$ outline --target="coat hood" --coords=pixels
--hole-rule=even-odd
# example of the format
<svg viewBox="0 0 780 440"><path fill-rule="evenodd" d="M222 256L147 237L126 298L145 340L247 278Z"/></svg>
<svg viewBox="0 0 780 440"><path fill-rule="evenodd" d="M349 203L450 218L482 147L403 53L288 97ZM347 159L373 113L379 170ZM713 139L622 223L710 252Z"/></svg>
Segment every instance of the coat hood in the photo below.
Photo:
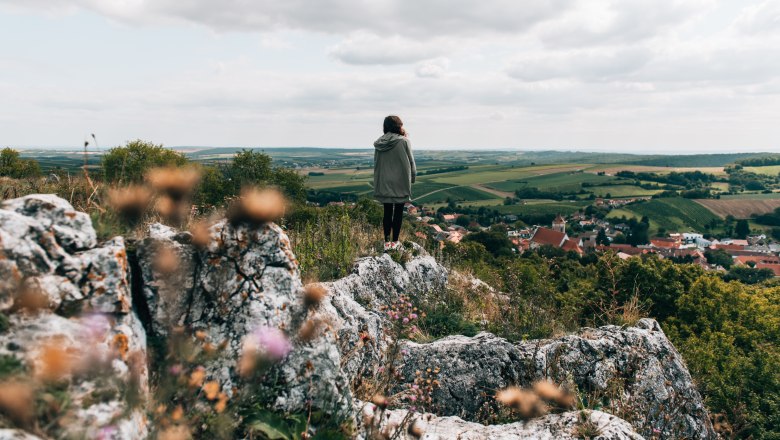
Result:
<svg viewBox="0 0 780 440"><path fill-rule="evenodd" d="M397 142L405 137L395 133L388 132L381 136L374 142L374 146L376 150L381 152L388 151L395 147L399 143Z"/></svg>

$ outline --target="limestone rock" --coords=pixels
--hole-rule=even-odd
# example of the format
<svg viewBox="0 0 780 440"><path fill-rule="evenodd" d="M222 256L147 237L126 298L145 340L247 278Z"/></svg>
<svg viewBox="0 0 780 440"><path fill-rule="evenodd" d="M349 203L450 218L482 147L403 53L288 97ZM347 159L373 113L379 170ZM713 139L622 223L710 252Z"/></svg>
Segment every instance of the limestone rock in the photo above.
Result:
<svg viewBox="0 0 780 440"><path fill-rule="evenodd" d="M148 380L145 331L133 310L124 240L119 236L99 246L89 216L75 210L65 201L53 195L32 195L5 201L0 206L0 309L8 315L9 328L0 335L0 356L17 359L24 369L15 373L32 377L43 384L65 379L67 403L62 416L67 423L50 426L52 436L74 438L143 439L147 434L147 423L143 408L148 391ZM20 431L3 430L0 438L25 438Z"/></svg>
<svg viewBox="0 0 780 440"><path fill-rule="evenodd" d="M703 402L682 359L654 320L644 319L632 327L607 326L596 329L585 328L575 334L556 339L532 341L516 344L484 332L473 337L451 336L427 344L405 343L408 354L404 359L403 375L411 382L416 370L439 366L441 387L434 392L434 405L440 414L472 418L483 404L491 402L496 390L512 385L530 387L536 380L548 379L558 383L574 382L580 391L595 394L605 394L617 386L626 416L630 416L635 428L646 436L656 430L665 436L708 439L715 437Z"/></svg>
<svg viewBox="0 0 780 440"><path fill-rule="evenodd" d="M97 243L96 233L92 225L90 217L85 213L77 211L67 201L52 194L34 194L5 201L0 206L4 209L12 211L37 220L46 228L51 230L61 246L70 252L78 250L93 248Z"/></svg>
<svg viewBox="0 0 780 440"><path fill-rule="evenodd" d="M457 416L440 417L430 414L412 415L412 426L423 436L417 437L405 431L398 438L410 440L448 440L452 439L471 440L516 440L520 439L547 440L574 440L583 438L585 433L591 434L591 440L644 440L642 436L635 432L629 423L613 415L598 411L573 411L560 414L551 414L527 421L496 425L486 425L465 421ZM376 415L376 419L383 418L381 423L375 422L378 426L369 431L363 426L361 434L365 437L366 431L386 434L385 438L390 438L407 415L406 410L390 410L381 415Z"/></svg>

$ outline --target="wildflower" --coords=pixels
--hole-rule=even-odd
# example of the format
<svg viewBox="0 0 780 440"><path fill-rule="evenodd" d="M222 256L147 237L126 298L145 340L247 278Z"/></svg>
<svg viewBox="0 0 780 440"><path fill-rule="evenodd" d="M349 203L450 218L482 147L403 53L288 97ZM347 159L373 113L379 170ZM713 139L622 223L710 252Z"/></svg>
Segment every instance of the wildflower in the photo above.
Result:
<svg viewBox="0 0 780 440"><path fill-rule="evenodd" d="M321 321L317 318L309 319L303 323L298 333L299 339L305 342L309 342L317 337L320 326Z"/></svg>
<svg viewBox="0 0 780 440"><path fill-rule="evenodd" d="M35 373L36 377L45 381L56 381L70 374L75 366L75 360L72 355L67 349L68 347L52 339L43 345L36 360L36 368Z"/></svg>
<svg viewBox="0 0 780 440"><path fill-rule="evenodd" d="M289 341L283 332L277 328L271 327L260 327L253 332L252 337L260 354L268 360L275 362L279 361L285 357L291 351L292 347Z"/></svg>
<svg viewBox="0 0 780 440"><path fill-rule="evenodd" d="M408 430L409 434L416 438L422 438L425 433L424 427L424 423L419 419L415 419L409 426Z"/></svg>
<svg viewBox="0 0 780 440"><path fill-rule="evenodd" d="M111 325L108 319L105 315L96 313L82 316L79 320L83 330L83 335L88 341L98 342L104 340L106 335L111 328Z"/></svg>
<svg viewBox="0 0 780 440"><path fill-rule="evenodd" d="M404 324L408 324L409 322L409 318L405 317L404 317L402 321Z"/></svg>
<svg viewBox="0 0 780 440"><path fill-rule="evenodd" d="M388 407L389 403L388 399L384 396L380 394L375 394L372 398L372 403L373 403L378 407L382 409L386 409Z"/></svg>
<svg viewBox="0 0 780 440"><path fill-rule="evenodd" d="M524 418L532 418L546 413L546 408L540 400L538 395L533 392L521 389L517 387L509 387L496 393L496 400L502 404L518 412Z"/></svg>
<svg viewBox="0 0 780 440"><path fill-rule="evenodd" d="M183 425L175 425L164 430L158 434L158 440L188 440L193 439L189 429Z"/></svg>
<svg viewBox="0 0 780 440"><path fill-rule="evenodd" d="M411 313L409 317L409 318L413 320L418 318L418 315L415 313Z"/></svg>
<svg viewBox="0 0 780 440"><path fill-rule="evenodd" d="M226 393L222 392L218 395L217 401L218 400L214 408L216 412L221 413L226 409L227 403L229 399L228 395Z"/></svg>
<svg viewBox="0 0 780 440"><path fill-rule="evenodd" d="M102 427L97 434L97 440L107 440L114 439L118 432L116 426L112 425Z"/></svg>
<svg viewBox="0 0 780 440"><path fill-rule="evenodd" d="M174 422L178 421L182 419L184 415L184 411L182 406L178 405L173 411L171 414L171 418Z"/></svg>

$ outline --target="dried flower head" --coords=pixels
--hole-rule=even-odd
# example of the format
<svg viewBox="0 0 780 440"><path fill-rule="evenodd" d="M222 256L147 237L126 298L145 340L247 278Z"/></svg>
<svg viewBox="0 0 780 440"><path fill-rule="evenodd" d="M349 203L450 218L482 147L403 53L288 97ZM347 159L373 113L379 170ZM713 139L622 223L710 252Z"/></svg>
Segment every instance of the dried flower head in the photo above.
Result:
<svg viewBox="0 0 780 440"><path fill-rule="evenodd" d="M229 398L227 394L223 392L220 392L217 398L217 402L214 407L214 408L217 413L221 413L226 409Z"/></svg>
<svg viewBox="0 0 780 440"><path fill-rule="evenodd" d="M199 366L191 373L189 379L188 383L190 387L200 387L203 385L206 375L205 367Z"/></svg>
<svg viewBox="0 0 780 440"><path fill-rule="evenodd" d="M546 413L547 409L536 393L513 386L499 391L496 395L496 400L500 403L510 408L518 413L522 417L527 419L540 416Z"/></svg>
<svg viewBox="0 0 780 440"><path fill-rule="evenodd" d="M220 387L219 382L215 381L209 381L204 384L202 388L205 395L208 400L215 400L220 392Z"/></svg>
<svg viewBox="0 0 780 440"><path fill-rule="evenodd" d="M389 403L388 399L383 395L379 394L374 394L376 395L372 396L371 402L375 405L381 409L385 409L388 407Z"/></svg>
<svg viewBox="0 0 780 440"><path fill-rule="evenodd" d="M190 224L189 231L191 234L191 238L192 244L198 247L202 248L207 247L211 240L210 226L209 222L201 220L202 221L197 221Z"/></svg>
<svg viewBox="0 0 780 440"><path fill-rule="evenodd" d="M304 301L306 305L311 306L317 305L328 295L328 291L322 284L318 283L313 283L305 286L303 295Z"/></svg>
<svg viewBox="0 0 780 440"><path fill-rule="evenodd" d="M425 433L425 424L419 419L414 419L409 425L408 430L409 434L416 438L422 438Z"/></svg>
<svg viewBox="0 0 780 440"><path fill-rule="evenodd" d="M162 196L157 199L155 208L159 215L168 221L175 223L179 223L186 218L190 211L191 205L181 201L177 201L167 196Z"/></svg>
<svg viewBox="0 0 780 440"><path fill-rule="evenodd" d="M177 271L180 265L180 259L176 251L172 247L166 246L159 246L156 250L153 262L154 269L162 274L169 274Z"/></svg>
<svg viewBox="0 0 780 440"><path fill-rule="evenodd" d="M175 425L163 430L158 434L157 439L160 440L189 440L193 438L190 432L189 428L183 425Z"/></svg>
<svg viewBox="0 0 780 440"><path fill-rule="evenodd" d="M37 278L28 278L23 281L18 293L14 300L12 311L22 311L33 312L50 308L51 304L48 296L45 292L43 286L41 286Z"/></svg>
<svg viewBox="0 0 780 440"><path fill-rule="evenodd" d="M180 202L191 195L200 179L200 171L194 167L166 167L151 169L146 175L146 179L149 184L155 191L168 197L175 202Z"/></svg>
<svg viewBox="0 0 780 440"><path fill-rule="evenodd" d="M298 337L301 341L305 342L309 342L315 339L320 333L322 329L326 324L321 318L317 317L313 317L305 321L301 326L298 333Z"/></svg>
<svg viewBox="0 0 780 440"><path fill-rule="evenodd" d="M57 338L53 338L42 345L35 360L35 376L44 381L56 381L61 379L70 374L76 365L76 358L67 345L63 345Z"/></svg>
<svg viewBox="0 0 780 440"><path fill-rule="evenodd" d="M32 421L34 414L34 389L32 385L26 382L18 381L5 381L0 383L0 414L4 414L18 424L23 426L27 425Z"/></svg>
<svg viewBox="0 0 780 440"><path fill-rule="evenodd" d="M282 193L275 189L263 189L249 188L242 191L241 195L237 200L233 202L228 210L228 218L233 223L247 222L252 223L261 223L274 221L284 216L287 203Z"/></svg>
<svg viewBox="0 0 780 440"><path fill-rule="evenodd" d="M546 380L541 380L534 383L533 389L540 398L549 401L554 402L560 406L566 408L572 407L575 403L575 399L574 395L564 390L552 383Z"/></svg>
<svg viewBox="0 0 780 440"><path fill-rule="evenodd" d="M132 185L126 187L108 189L108 198L109 206L119 215L121 219L129 223L134 224L140 221L143 217L149 206L152 196L151 192L144 186Z"/></svg>

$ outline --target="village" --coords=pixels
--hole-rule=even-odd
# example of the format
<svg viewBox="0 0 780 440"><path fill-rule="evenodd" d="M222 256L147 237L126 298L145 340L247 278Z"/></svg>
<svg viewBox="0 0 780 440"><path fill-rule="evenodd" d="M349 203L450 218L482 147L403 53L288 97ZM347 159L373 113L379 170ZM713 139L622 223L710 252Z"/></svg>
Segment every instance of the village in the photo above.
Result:
<svg viewBox="0 0 780 440"><path fill-rule="evenodd" d="M671 231L662 236L648 237L648 243L633 245L619 241L631 229L629 224L612 222L579 212L565 218L558 214L550 225L536 225L519 228L512 227L519 219L514 215L504 215L503 221L492 226L504 226L508 238L514 247L513 252L521 253L547 246L582 255L593 252L613 251L620 258L625 259L646 254L654 254L660 258L669 258L675 261L696 264L707 270L726 272L732 266L759 269L767 269L780 278L780 243L769 239L765 234L749 235L743 239L732 238L710 239L698 231ZM472 232L492 229L472 220L466 224L457 220L464 214L454 213L443 213L432 208L416 206L408 202L405 207L408 218L417 223L422 231L415 232L419 238L436 240L442 247L447 243L459 243ZM722 261L724 256L730 257L731 261ZM631 203L626 200L619 200L620 204ZM707 258L716 253L720 258ZM600 202L609 205L611 200Z"/></svg>

